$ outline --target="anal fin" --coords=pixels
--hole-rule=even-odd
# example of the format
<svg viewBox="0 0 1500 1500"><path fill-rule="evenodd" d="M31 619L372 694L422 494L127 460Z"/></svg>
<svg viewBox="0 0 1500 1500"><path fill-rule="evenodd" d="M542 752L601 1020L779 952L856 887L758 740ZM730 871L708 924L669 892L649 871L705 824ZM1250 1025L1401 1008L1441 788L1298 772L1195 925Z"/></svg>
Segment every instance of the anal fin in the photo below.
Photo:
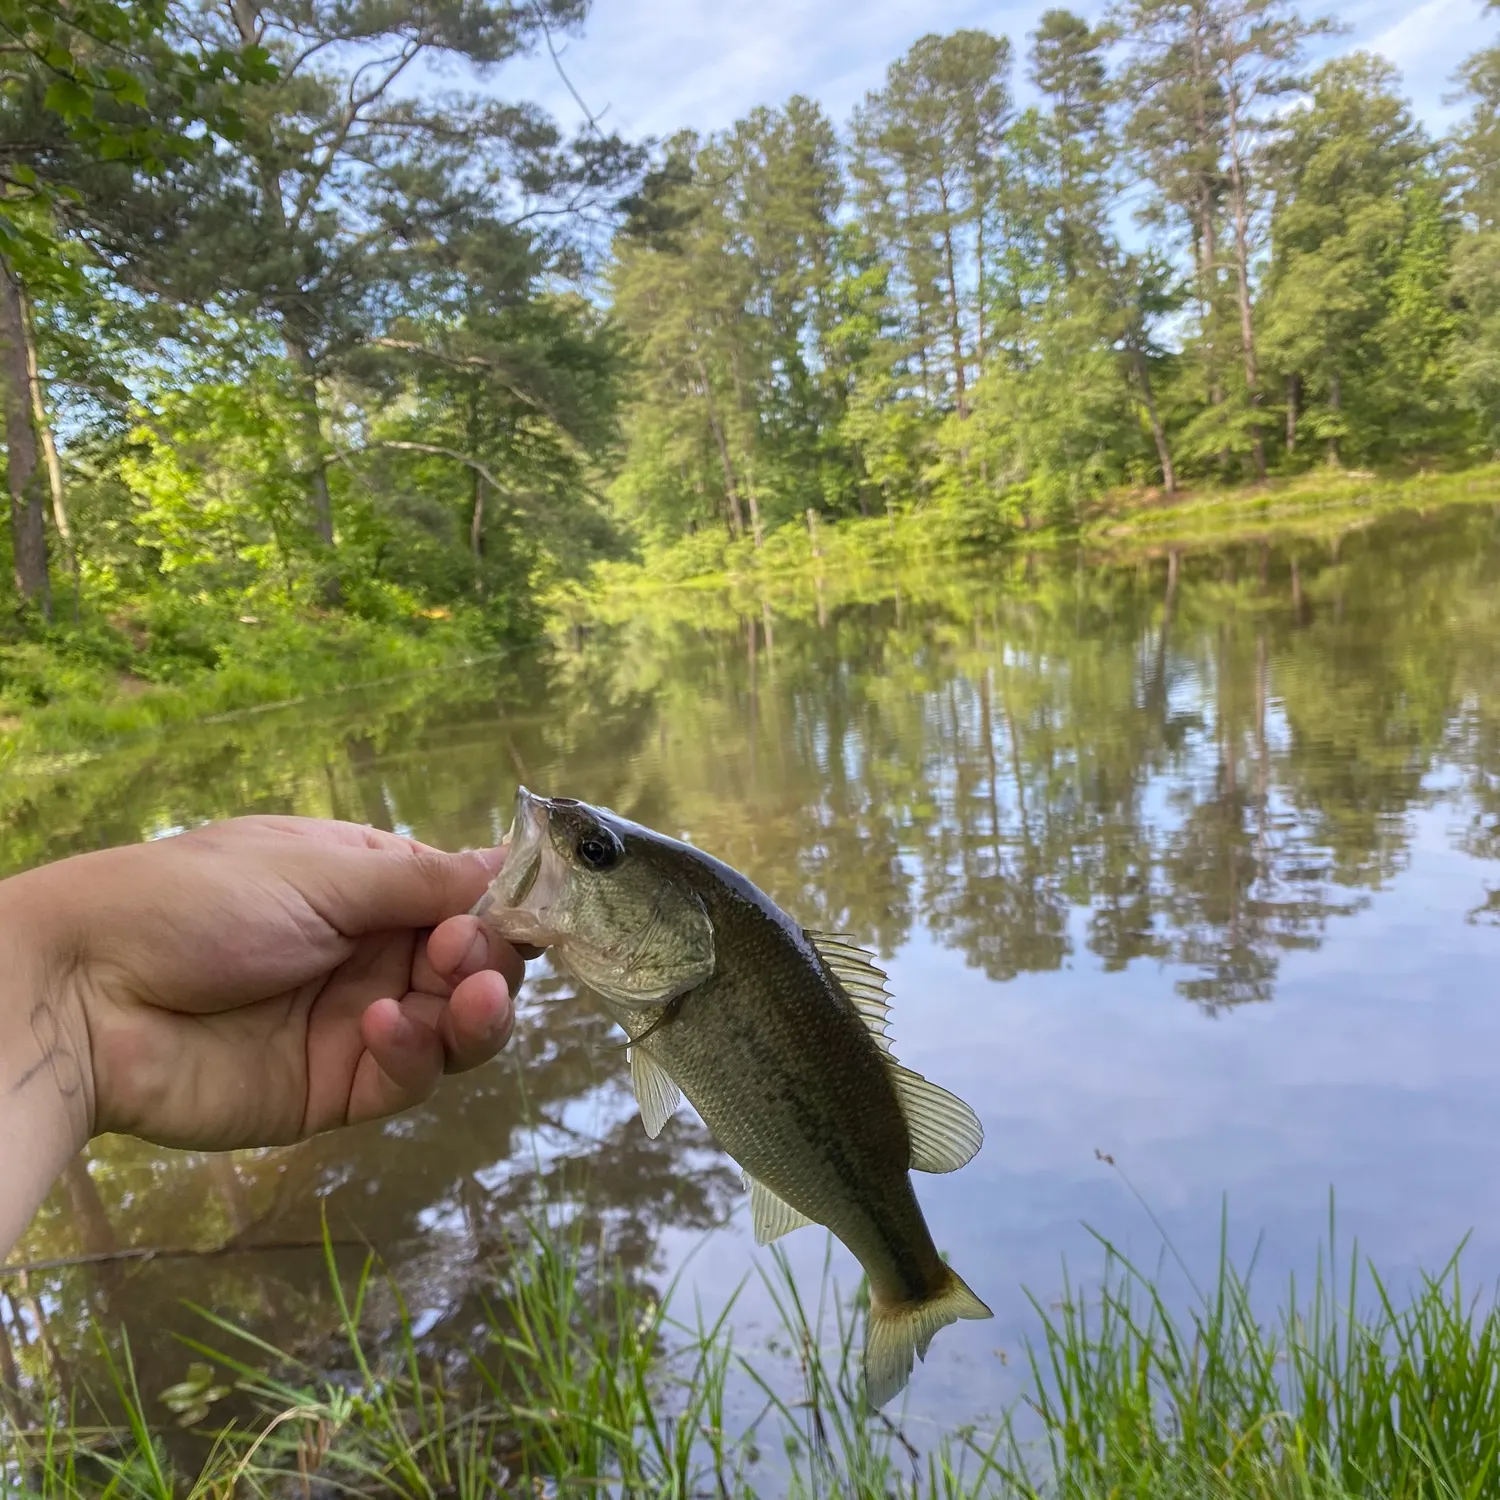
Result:
<svg viewBox="0 0 1500 1500"><path fill-rule="evenodd" d="M744 1177L749 1189L752 1224L757 1244L764 1245L795 1229L815 1222L780 1197L758 1180L745 1173Z"/></svg>

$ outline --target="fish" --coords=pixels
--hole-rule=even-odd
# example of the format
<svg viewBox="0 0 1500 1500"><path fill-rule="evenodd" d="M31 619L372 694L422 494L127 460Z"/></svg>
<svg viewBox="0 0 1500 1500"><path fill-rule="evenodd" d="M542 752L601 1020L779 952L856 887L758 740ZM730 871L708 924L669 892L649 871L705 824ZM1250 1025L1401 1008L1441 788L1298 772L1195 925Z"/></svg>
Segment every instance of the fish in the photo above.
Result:
<svg viewBox="0 0 1500 1500"><path fill-rule="evenodd" d="M764 1245L809 1222L825 1225L859 1260L870 1287L864 1359L866 1399L877 1409L901 1392L938 1331L960 1320L993 1316L938 1252L912 1186L910 1171L951 1172L969 1163L983 1143L982 1125L968 1104L897 1062L886 1028L891 1004L885 974L849 936L806 930L739 872L696 847L575 799L539 796L519 788L502 867L473 912L506 940L546 949L596 996L627 1037L631 1080L646 1132L657 1137L685 1096L746 1178L755 1240Z"/></svg>

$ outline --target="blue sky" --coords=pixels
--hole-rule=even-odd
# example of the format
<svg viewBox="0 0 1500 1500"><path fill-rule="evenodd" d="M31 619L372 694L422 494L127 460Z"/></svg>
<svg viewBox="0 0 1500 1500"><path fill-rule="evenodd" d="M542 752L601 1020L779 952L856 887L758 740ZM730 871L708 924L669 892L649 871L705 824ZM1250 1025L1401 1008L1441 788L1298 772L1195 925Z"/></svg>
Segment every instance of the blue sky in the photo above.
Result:
<svg viewBox="0 0 1500 1500"><path fill-rule="evenodd" d="M586 103L626 136L663 135L687 125L703 131L726 126L758 103L777 104L798 91L816 98L840 125L865 92L879 84L886 66L923 33L975 26L1008 35L1020 54L1047 0L996 5L964 0L846 0L840 5L792 0L597 0L584 33L565 41L564 65ZM1381 52L1399 68L1418 115L1436 132L1450 123L1459 111L1443 102L1460 59L1500 34L1500 17L1482 15L1480 0L1359 0L1336 8L1349 33L1321 47L1324 55L1357 47ZM580 116L544 54L508 65L498 80L501 93L545 103L567 125ZM1104 6L1075 2L1075 8L1093 18Z"/></svg>

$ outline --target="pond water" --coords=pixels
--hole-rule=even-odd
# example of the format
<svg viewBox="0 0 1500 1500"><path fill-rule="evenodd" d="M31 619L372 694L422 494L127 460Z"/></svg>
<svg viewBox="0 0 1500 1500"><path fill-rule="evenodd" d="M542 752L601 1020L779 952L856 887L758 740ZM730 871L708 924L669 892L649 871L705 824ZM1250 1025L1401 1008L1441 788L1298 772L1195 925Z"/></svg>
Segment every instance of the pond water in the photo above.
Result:
<svg viewBox="0 0 1500 1500"><path fill-rule="evenodd" d="M991 567L807 580L764 595L687 592L621 606L534 660L491 662L130 743L59 772L0 783L0 860L6 869L247 811L354 817L450 847L498 838L520 778L534 789L598 802L698 843L742 869L808 926L855 933L890 971L898 1055L975 1104L988 1132L983 1152L960 1174L916 1179L936 1240L997 1316L943 1332L910 1388L913 1419L952 1424L1012 1399L1021 1344L1071 1268L1098 1270L1097 1231L1151 1263L1168 1240L1190 1270L1211 1269L1222 1229L1269 1289L1312 1264L1335 1194L1340 1243L1354 1237L1396 1284L1444 1262L1467 1232L1474 1281L1500 1270L1500 713L1500 507L1474 505L1313 538L1115 557L1012 555ZM458 1349L473 1332L505 1232L539 1193L573 1201L625 1263L661 1284L676 1270L711 1308L767 1257L753 1246L739 1180L686 1109L654 1143L636 1117L611 1029L574 987L537 964L510 1051L407 1116L280 1150L214 1158L101 1139L50 1198L15 1259L92 1261L8 1277L0 1307L23 1365L91 1366L93 1316L127 1323L148 1393L179 1379L190 1356L170 1335L203 1332L187 1298L305 1351L332 1325L317 1241L323 1212L335 1237L371 1242L400 1277L425 1347ZM752 1282L735 1315L747 1349L771 1333L767 1294ZM783 1242L799 1275L817 1280L826 1237L806 1229ZM840 1250L832 1267L852 1290L854 1265Z"/></svg>

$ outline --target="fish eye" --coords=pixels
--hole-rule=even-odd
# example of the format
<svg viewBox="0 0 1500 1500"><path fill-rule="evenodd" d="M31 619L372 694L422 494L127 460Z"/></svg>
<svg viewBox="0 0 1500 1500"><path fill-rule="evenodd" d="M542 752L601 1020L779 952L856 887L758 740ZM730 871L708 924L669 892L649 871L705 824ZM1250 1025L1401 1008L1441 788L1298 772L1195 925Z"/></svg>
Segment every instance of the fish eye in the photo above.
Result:
<svg viewBox="0 0 1500 1500"><path fill-rule="evenodd" d="M590 830L580 837L576 846L578 857L591 868L597 870L608 870L618 861L621 851L617 840L605 830Z"/></svg>

